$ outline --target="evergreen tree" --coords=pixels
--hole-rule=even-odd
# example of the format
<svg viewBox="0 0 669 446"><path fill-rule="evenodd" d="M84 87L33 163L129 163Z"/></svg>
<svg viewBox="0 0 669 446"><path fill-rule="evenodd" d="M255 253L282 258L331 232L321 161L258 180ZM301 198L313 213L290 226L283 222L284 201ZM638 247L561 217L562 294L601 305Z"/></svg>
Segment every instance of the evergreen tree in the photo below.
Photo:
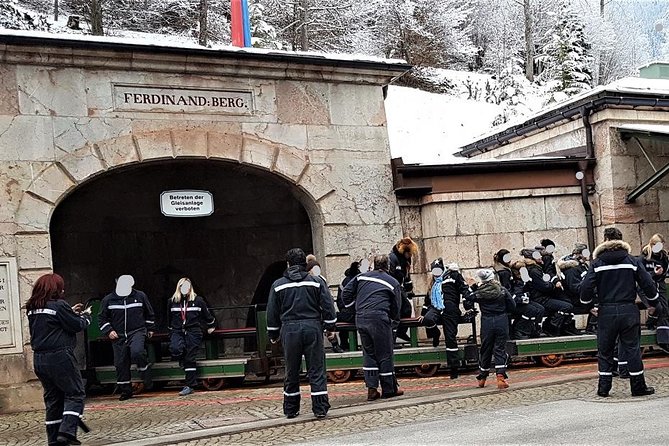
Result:
<svg viewBox="0 0 669 446"><path fill-rule="evenodd" d="M562 92L568 95L573 95L590 88L592 83L591 66L591 60L588 54L589 45L584 32L584 26L579 16L567 1L563 1L556 25L547 44L542 48L542 54L539 59L543 65L541 80L554 82L554 90Z"/></svg>

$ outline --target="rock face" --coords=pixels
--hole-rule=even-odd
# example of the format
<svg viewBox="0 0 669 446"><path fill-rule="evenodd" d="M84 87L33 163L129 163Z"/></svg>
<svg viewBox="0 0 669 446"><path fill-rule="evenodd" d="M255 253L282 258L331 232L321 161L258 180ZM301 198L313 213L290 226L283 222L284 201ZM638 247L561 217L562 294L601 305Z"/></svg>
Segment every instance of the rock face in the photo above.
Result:
<svg viewBox="0 0 669 446"><path fill-rule="evenodd" d="M113 278L125 272L136 275L137 288L148 291L162 325L166 324L165 303L180 277L189 276L217 312L219 327L246 326L249 310L226 310L219 307L262 303L281 266L287 249L298 246L318 256L324 273L336 287L349 263L372 252L388 252L402 233L398 204L394 198L382 87L406 70L406 66L379 62L321 61L315 64L307 57L240 57L234 52L200 52L196 55L177 50L154 54L119 45L85 47L45 41L38 47L15 42L0 45L0 257L16 259L18 270L11 279L18 291L9 303L18 307L29 297L32 284L40 275L55 270L63 275L71 302L101 297L113 288ZM21 325L17 342L25 352L0 356L6 371L0 384L0 404L4 410L20 409L15 399L8 401L4 394L33 378L26 319L21 317L11 323ZM209 217L177 218L162 215L158 195L166 190L206 190L214 195L214 213Z"/></svg>

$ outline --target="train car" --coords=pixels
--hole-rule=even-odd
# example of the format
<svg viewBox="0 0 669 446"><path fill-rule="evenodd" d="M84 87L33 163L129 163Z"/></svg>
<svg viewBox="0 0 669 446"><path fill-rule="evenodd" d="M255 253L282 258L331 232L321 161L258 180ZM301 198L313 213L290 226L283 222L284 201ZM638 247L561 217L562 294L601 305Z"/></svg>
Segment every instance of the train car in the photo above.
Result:
<svg viewBox="0 0 669 446"><path fill-rule="evenodd" d="M205 336L200 358L197 362L198 376L204 388L208 390L217 390L227 386L238 386L246 379L269 381L271 376L279 374L283 366L281 347L268 342L265 307L261 305L246 306L256 326L237 328L218 328L210 335ZM578 336L547 337L509 341L506 348L514 361L526 361L530 359L549 367L559 366L567 357L593 356L597 349L596 336L583 334ZM97 322L97 312L100 300L89 302L93 309L93 320L85 335L86 341L86 368L82 371L89 385L101 385L112 389L116 381L111 342L100 334ZM408 371L423 377L433 376L446 362L445 348L421 345L419 338L420 321L417 317L402 320L409 328L411 340L409 346L395 350L395 365L398 371ZM358 347L358 338L354 325L339 323L337 328L348 332L350 351L341 353L326 353L326 369L330 380L337 383L344 382L355 376L362 368L362 352ZM159 332L146 342L149 359L153 364L152 372L155 387L160 388L169 382L184 380L183 371L177 362L170 360L168 345L168 334ZM478 349L476 320L471 313L460 322L471 326L473 335L459 345L461 359L465 367L476 367L478 359ZM655 331L643 330L641 340L642 348L655 346ZM142 389L141 381L137 372L133 370L132 379L137 391ZM225 311L230 309L213 307L212 311ZM229 348L229 340L235 340L233 348Z"/></svg>

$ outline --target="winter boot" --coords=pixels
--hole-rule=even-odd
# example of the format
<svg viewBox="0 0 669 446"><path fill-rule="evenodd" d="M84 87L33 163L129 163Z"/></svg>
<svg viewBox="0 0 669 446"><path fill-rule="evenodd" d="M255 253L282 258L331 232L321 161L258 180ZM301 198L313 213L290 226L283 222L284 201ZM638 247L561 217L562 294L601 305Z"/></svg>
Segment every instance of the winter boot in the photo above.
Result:
<svg viewBox="0 0 669 446"><path fill-rule="evenodd" d="M630 380L631 392L632 396L642 396L651 395L655 393L655 388L647 386L643 374L635 376L630 376Z"/></svg>
<svg viewBox="0 0 669 446"><path fill-rule="evenodd" d="M373 401L378 399L382 396L376 388L368 388L368 392L367 401Z"/></svg>
<svg viewBox="0 0 669 446"><path fill-rule="evenodd" d="M483 388L485 385L487 377L488 376L482 373L478 375L477 375L476 379L477 379L478 386L479 388Z"/></svg>
<svg viewBox="0 0 669 446"><path fill-rule="evenodd" d="M562 335L573 336L577 336L583 334L577 330L575 325L575 321L571 315L566 317L565 318L561 329Z"/></svg>
<svg viewBox="0 0 669 446"><path fill-rule="evenodd" d="M597 395L601 397L608 397L612 386L612 376L602 376L600 375L598 384Z"/></svg>
<svg viewBox="0 0 669 446"><path fill-rule="evenodd" d="M452 364L450 367L450 379L457 379L459 376L459 368L457 364Z"/></svg>
<svg viewBox="0 0 669 446"><path fill-rule="evenodd" d="M598 318L591 313L588 315L586 329L586 334L597 334L597 330Z"/></svg>
<svg viewBox="0 0 669 446"><path fill-rule="evenodd" d="M506 380L505 376L502 374L498 374L496 375L497 379L497 388L500 389L505 389L509 387L509 385Z"/></svg>
<svg viewBox="0 0 669 446"><path fill-rule="evenodd" d="M532 335L533 329L534 329L532 321L521 316L515 319L512 325L512 339L520 340L525 339L529 339Z"/></svg>

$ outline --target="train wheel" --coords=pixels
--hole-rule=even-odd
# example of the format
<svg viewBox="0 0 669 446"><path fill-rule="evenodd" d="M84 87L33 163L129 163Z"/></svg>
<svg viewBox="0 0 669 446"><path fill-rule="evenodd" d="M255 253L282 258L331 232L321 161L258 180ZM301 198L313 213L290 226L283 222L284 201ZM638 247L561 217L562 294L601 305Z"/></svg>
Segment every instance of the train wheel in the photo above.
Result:
<svg viewBox="0 0 669 446"><path fill-rule="evenodd" d="M131 386L132 388L132 393L135 394L140 394L144 392L145 388L143 382L133 382Z"/></svg>
<svg viewBox="0 0 669 446"><path fill-rule="evenodd" d="M439 368L439 364L422 364L419 366L415 366L414 370L417 375L422 378L431 377L435 375Z"/></svg>
<svg viewBox="0 0 669 446"><path fill-rule="evenodd" d="M550 355L546 355L540 356L539 360L541 364L547 367L556 367L560 365L564 360L564 355L560 354L552 354Z"/></svg>
<svg viewBox="0 0 669 446"><path fill-rule="evenodd" d="M335 370L327 373L329 380L334 383L343 383L351 379L352 375L351 370Z"/></svg>
<svg viewBox="0 0 669 446"><path fill-rule="evenodd" d="M206 378L202 380L202 386L207 390L211 391L215 391L219 390L224 387L225 382L224 378Z"/></svg>

